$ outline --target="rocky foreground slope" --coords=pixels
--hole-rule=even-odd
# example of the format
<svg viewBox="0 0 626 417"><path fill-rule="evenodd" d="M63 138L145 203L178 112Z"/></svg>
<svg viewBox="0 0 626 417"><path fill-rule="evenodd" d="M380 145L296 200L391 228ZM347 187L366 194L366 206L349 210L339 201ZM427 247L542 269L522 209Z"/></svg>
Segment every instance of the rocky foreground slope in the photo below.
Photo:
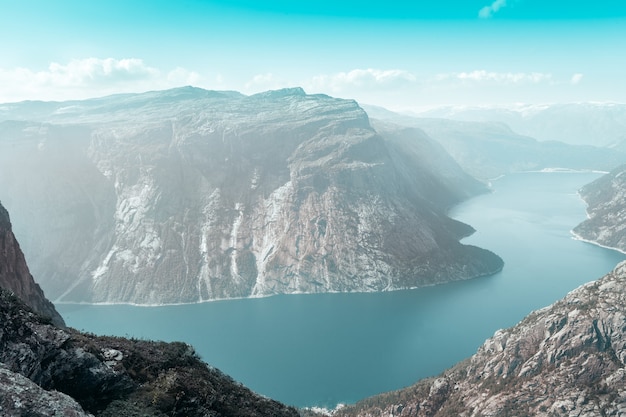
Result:
<svg viewBox="0 0 626 417"><path fill-rule="evenodd" d="M370 398L335 414L342 417L423 416L573 416L601 417L626 415L626 263L621 263L615 270L599 280L580 287L549 307L533 312L513 328L498 331L480 347L475 355L435 378L422 381L412 387Z"/></svg>
<svg viewBox="0 0 626 417"><path fill-rule="evenodd" d="M31 275L14 273L26 265L16 240L6 238L11 232L5 209L0 205L0 234L3 238L1 254L11 253L12 257L0 257L0 415L8 417L48 417L52 416L77 417L92 415L107 417L186 416L276 416L293 417L298 416L297 410L256 394L217 370L208 366L198 358L192 347L183 343L166 343L110 337L100 337L53 325L50 318L60 318L49 301L41 310L39 292L33 299L31 292L19 290L25 287L30 289L33 284Z"/></svg>
<svg viewBox="0 0 626 417"><path fill-rule="evenodd" d="M19 103L0 106L0 188L32 270L51 299L60 301L125 302L144 304L175 303L286 293L341 291L376 291L414 287L494 273L502 267L502 260L491 252L458 243L472 229L445 216L446 208L487 188L463 172L440 146L424 135L385 138L371 127L367 114L353 101L308 94L297 88L247 96L234 92L217 92L185 87L174 90L62 103Z"/></svg>
<svg viewBox="0 0 626 417"><path fill-rule="evenodd" d="M626 253L626 166L621 166L583 187L579 193L587 205L588 218L572 231L580 238L608 247L615 248Z"/></svg>

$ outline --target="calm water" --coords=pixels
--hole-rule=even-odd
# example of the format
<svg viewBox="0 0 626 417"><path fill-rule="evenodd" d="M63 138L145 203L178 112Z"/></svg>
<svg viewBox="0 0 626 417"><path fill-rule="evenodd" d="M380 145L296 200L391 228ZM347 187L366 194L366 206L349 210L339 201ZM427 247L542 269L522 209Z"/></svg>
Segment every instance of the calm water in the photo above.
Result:
<svg viewBox="0 0 626 417"><path fill-rule="evenodd" d="M585 218L584 203L577 197L576 190L599 176L591 173L526 173L503 177L493 183L494 193L475 198L455 208L451 215L472 225L479 231L464 242L487 248L499 254L507 264L502 272L494 276L423 289L373 294L336 294L279 296L261 299L223 301L193 305L157 307L58 305L59 310L70 326L96 333L166 340L182 340L194 345L203 359L260 393L293 405L302 406L318 405L333 406L340 402L353 402L367 396L409 385L421 378L436 374L474 353L478 346L497 329L513 325L532 310L550 304L581 284L600 277L626 257L622 254L571 239L570 229Z"/></svg>

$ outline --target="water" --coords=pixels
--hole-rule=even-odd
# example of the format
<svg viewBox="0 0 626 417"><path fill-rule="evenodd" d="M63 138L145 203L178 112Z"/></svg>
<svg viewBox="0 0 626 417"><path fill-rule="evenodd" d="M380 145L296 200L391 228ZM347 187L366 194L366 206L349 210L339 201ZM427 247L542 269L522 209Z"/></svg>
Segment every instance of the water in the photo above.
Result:
<svg viewBox="0 0 626 417"><path fill-rule="evenodd" d="M296 406L318 405L331 407L340 402L350 403L374 394L407 386L424 377L435 375L475 352L478 346L497 329L512 326L532 310L550 304L581 284L600 277L625 258L623 254L571 239L570 230L585 218L584 204L575 191L599 176L591 173L526 173L506 176L494 182L494 193L477 197L455 208L450 215L474 226L479 231L464 241L497 252L505 261L505 270L494 276L417 290L370 294L335 294L279 296L262 299L233 300L192 305L156 307L61 305L57 307L70 326L96 333L166 340L182 340L194 345L203 359L260 393Z"/></svg>

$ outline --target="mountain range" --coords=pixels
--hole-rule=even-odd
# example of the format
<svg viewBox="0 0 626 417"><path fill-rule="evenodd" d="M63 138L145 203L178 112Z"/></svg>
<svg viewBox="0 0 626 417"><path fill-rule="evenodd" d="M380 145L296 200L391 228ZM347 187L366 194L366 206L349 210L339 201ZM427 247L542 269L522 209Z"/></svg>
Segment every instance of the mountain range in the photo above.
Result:
<svg viewBox="0 0 626 417"><path fill-rule="evenodd" d="M420 117L392 112L386 109L374 106L363 106L373 120L374 127L390 123L423 130L428 136L439 142L464 170L475 177L486 181L508 173L559 168L577 170L590 170L609 171L626 162L626 154L621 146L610 147L602 146L592 140L576 142L555 139L563 139L560 135L550 139L538 140L535 131L526 129L519 130L518 124L509 125L507 118L488 117L482 118L461 117L454 119L456 113L439 112L431 115L440 117ZM601 127L592 132L594 138L603 135ZM560 119L555 114L555 121L566 125L568 119Z"/></svg>
<svg viewBox="0 0 626 417"><path fill-rule="evenodd" d="M618 145L626 139L626 105L619 103L612 103L589 102L585 103L535 104L520 104L512 106L485 106L481 107L465 106L453 106L441 107L415 113L420 118L441 118L462 121L485 122L499 122L505 124L518 133L535 138L542 141L558 141L573 145L592 145L600 147L606 147Z"/></svg>

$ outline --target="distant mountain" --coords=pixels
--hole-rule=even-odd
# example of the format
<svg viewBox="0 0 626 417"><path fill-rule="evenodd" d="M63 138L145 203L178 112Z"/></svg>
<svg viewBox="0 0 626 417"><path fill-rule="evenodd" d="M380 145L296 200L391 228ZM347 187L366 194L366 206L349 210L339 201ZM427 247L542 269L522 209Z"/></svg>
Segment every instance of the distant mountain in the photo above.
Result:
<svg viewBox="0 0 626 417"><path fill-rule="evenodd" d="M611 273L599 280L585 285L573 291L563 299L550 306L532 313L513 328L498 331L479 348L476 354L435 378L426 379L411 387L369 398L336 412L335 417L357 417L410 416L414 417L473 416L616 416L626 414L626 332L624 310L626 295L626 263L622 263Z"/></svg>
<svg viewBox="0 0 626 417"><path fill-rule="evenodd" d="M47 300L39 285L35 282L29 270L19 245L13 234L8 212L0 203L0 287L11 292L36 312L48 318L55 324L62 327L64 326L64 321L51 302Z"/></svg>
<svg viewBox="0 0 626 417"><path fill-rule="evenodd" d="M502 260L490 252L457 242L473 229L444 215L448 207L487 188L463 172L442 148L421 133L403 133L402 137L384 137L371 127L367 114L353 101L308 94L297 88L246 96L233 92L216 92L190 88L61 103L25 102L0 106L0 190L32 269L52 299L64 301L123 302L146 304L174 303L286 293L340 291L377 291L421 286L493 273L502 268Z"/></svg>
<svg viewBox="0 0 626 417"><path fill-rule="evenodd" d="M376 120L386 123L390 122L401 125L421 129L432 138L438 141L453 158L469 173L477 178L490 179L506 173L554 168L600 170L608 171L625 162L626 154L618 150L586 145L571 145L556 141L539 141L531 137L519 134L517 128L511 129L507 124L497 121L464 121L436 118L421 118L395 113L379 107L365 106L366 111L373 119L373 125L377 127Z"/></svg>
<svg viewBox="0 0 626 417"><path fill-rule="evenodd" d="M438 108L415 114L420 117L453 119L460 121L489 122L499 122L504 123L520 134L543 140L559 141L574 145L612 146L626 140L626 104L610 103L566 103L564 104L529 105L522 105L507 107L477 107L453 106Z"/></svg>
<svg viewBox="0 0 626 417"><path fill-rule="evenodd" d="M580 195L587 204L588 219L574 228L573 232L581 238L603 246L614 248L626 252L626 165L623 165L580 189Z"/></svg>
<svg viewBox="0 0 626 417"><path fill-rule="evenodd" d="M57 322L63 323L51 303L38 291L32 303L33 283L16 241L11 234L6 210L0 205L0 412L2 416L46 417L51 416L85 417L94 415L100 417L151 416L298 417L298 410L256 394L221 372L201 361L190 346L180 342L168 343L126 339L117 337L100 337L57 326L50 321L50 307Z"/></svg>

